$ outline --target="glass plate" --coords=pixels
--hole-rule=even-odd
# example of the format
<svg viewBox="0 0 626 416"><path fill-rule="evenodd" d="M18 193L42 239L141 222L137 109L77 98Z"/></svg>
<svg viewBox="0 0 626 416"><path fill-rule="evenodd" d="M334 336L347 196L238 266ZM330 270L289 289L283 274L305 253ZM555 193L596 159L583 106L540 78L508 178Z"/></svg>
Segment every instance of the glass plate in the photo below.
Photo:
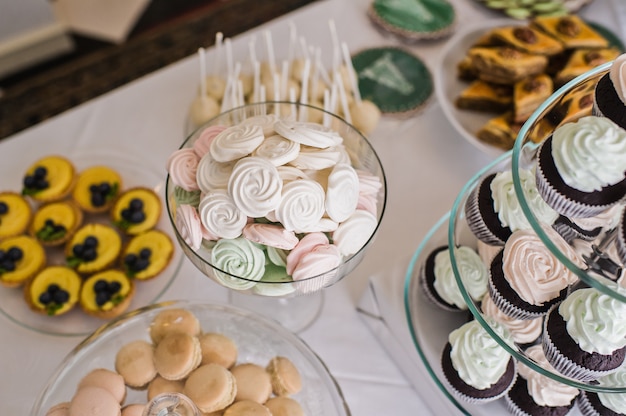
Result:
<svg viewBox="0 0 626 416"><path fill-rule="evenodd" d="M274 321L251 312L225 305L188 301L171 301L149 306L122 316L103 326L77 346L64 360L50 379L34 404L30 416L44 416L50 407L61 402L70 400L80 379L93 369L100 368L114 369L115 355L123 345L136 340L150 341L149 326L157 314L166 309L183 308L192 312L198 319L203 332L218 332L230 338L236 343L238 351L237 363L253 363L264 366L275 356L285 356L297 367L302 379L302 390L291 397L299 402L307 416L349 416L350 412L339 387L335 380L319 357L298 337L284 328ZM146 403L147 399L146 391L128 388L125 403Z"/></svg>
<svg viewBox="0 0 626 416"><path fill-rule="evenodd" d="M128 309L131 310L151 304L158 300L169 287L176 276L184 258L176 243L176 239L165 211L164 191L165 171L152 166L138 164L137 159L113 150L109 151L82 149L77 149L66 156L74 165L78 172L88 167L96 165L105 165L115 170L121 175L123 182L122 189L138 186L150 188L160 196L162 205L162 213L156 228L168 234L175 246L173 257L166 269L153 279L136 282L136 292ZM66 314L52 317L34 312L27 305L23 295L23 287L15 288L0 287L0 312L9 319L22 327L41 333L62 336L86 336L107 321L92 317L83 312L78 304ZM21 177L29 166L24 165L21 171L15 173L15 177L0 181L0 189L20 192ZM49 264L64 264L63 247L45 248ZM97 215L85 214L83 222L108 222L107 215Z"/></svg>

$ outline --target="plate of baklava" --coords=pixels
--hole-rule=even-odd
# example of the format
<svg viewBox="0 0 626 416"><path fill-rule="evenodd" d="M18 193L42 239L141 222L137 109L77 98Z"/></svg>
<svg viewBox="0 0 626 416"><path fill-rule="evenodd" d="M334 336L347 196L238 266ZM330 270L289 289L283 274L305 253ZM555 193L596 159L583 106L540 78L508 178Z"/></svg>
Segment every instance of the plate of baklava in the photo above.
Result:
<svg viewBox="0 0 626 416"><path fill-rule="evenodd" d="M435 92L446 116L461 136L489 155L496 156L512 148L521 126L539 106L557 89L571 80L597 66L615 59L623 50L623 46L611 32L594 23L586 21L575 15L554 17L538 17L528 22L510 19L496 19L459 31L449 40L439 59L435 73ZM572 107L564 111L573 113L567 116L574 119L591 113L592 91L580 91L581 97L572 100ZM532 140L541 141L546 137L538 130Z"/></svg>

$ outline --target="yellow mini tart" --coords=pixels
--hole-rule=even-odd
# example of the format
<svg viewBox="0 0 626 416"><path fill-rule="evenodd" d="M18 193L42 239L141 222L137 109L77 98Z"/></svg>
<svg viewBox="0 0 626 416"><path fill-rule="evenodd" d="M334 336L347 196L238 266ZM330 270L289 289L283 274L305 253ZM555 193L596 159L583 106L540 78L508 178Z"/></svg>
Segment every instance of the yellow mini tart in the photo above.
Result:
<svg viewBox="0 0 626 416"><path fill-rule="evenodd" d="M131 235L136 235L149 230L155 227L159 220L161 212L161 201L158 195L153 191L147 188L138 187L129 189L122 193L116 201L111 211L111 219L124 233Z"/></svg>
<svg viewBox="0 0 626 416"><path fill-rule="evenodd" d="M47 156L34 163L26 172L23 179L23 185L22 194L27 195L39 202L48 202L60 200L69 195L74 186L76 180L75 169L72 163L66 158L59 156Z"/></svg>
<svg viewBox="0 0 626 416"><path fill-rule="evenodd" d="M79 228L65 246L65 253L68 266L73 268L82 274L90 274L98 272L107 268L115 262L122 248L122 241L120 236L116 230L110 226L98 223L88 223Z"/></svg>
<svg viewBox="0 0 626 416"><path fill-rule="evenodd" d="M82 212L76 204L70 201L63 201L49 203L42 206L34 213L32 221L28 232L45 246L54 246L63 244L70 238L82 222L83 216Z"/></svg>
<svg viewBox="0 0 626 416"><path fill-rule="evenodd" d="M116 171L106 166L94 166L84 170L79 174L77 182L72 194L74 200L84 211L92 213L102 213L108 211L121 191L122 187L122 178Z"/></svg>
<svg viewBox="0 0 626 416"><path fill-rule="evenodd" d="M40 243L35 239L29 236L21 235L0 241L0 283L7 287L18 287L31 278L45 266L46 262L46 254Z"/></svg>
<svg viewBox="0 0 626 416"><path fill-rule="evenodd" d="M32 212L31 208L27 200L19 194L12 192L0 192L0 240L8 237L12 237L23 233L27 228L31 220Z"/></svg>
<svg viewBox="0 0 626 416"><path fill-rule="evenodd" d="M146 280L155 277L165 269L173 256L174 246L171 239L166 233L158 230L150 230L131 239L123 250L121 258L121 266L129 277L141 280Z"/></svg>
<svg viewBox="0 0 626 416"><path fill-rule="evenodd" d="M81 307L87 314L104 319L110 319L115 317L127 310L134 295L135 291L135 286L132 280L130 279L121 270L110 269L95 274L84 281L80 294L79 302Z"/></svg>
<svg viewBox="0 0 626 416"><path fill-rule="evenodd" d="M72 269L64 266L50 266L45 268L26 284L24 293L26 301L31 309L37 312L53 316L64 314L71 310L78 302L82 281L81 277Z"/></svg>

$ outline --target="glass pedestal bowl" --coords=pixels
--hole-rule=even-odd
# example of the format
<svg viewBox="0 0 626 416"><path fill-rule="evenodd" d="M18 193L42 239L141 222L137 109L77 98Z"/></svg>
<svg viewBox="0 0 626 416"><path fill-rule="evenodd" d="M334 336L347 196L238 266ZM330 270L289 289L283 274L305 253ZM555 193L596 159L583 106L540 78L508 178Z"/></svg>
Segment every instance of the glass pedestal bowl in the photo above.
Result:
<svg viewBox="0 0 626 416"><path fill-rule="evenodd" d="M197 130L182 144L181 149L193 148L204 132L216 126L233 127L253 118L255 123L262 121L265 131L264 146L268 138L277 134L273 129L275 120L288 120L299 123L295 130L303 126L326 138L333 137L334 143L314 148L305 140L300 146L298 157L322 157L333 161L310 165L293 160L286 163L274 163L281 169L280 178L282 190L278 191L282 212L289 213L279 217L277 207L262 217L248 217L248 223L272 224L282 228L284 221L277 220L286 216L307 217L314 211L306 191L291 192L295 183L314 182L321 191L326 205L330 195L329 174L335 165L349 164L358 176L357 182L340 177L334 186L334 198L342 198L335 190L344 189L348 201L358 192L358 203L354 212L346 219L335 221L328 218L328 208L317 224L321 224L316 234L324 234L330 246L341 247L340 240L348 250L341 249L340 259L326 270L320 270L293 278L285 269L291 249L279 249L255 242L251 243L263 253L261 257L237 249L225 251L213 249L227 240L246 240L246 237L204 239L199 249L192 248L185 229L177 219L179 210L183 204L178 196L180 190L169 173L166 186L166 200L167 210L179 242L185 254L200 271L217 283L230 289L232 302L258 311L280 321L291 330L299 331L312 322L321 308L321 289L331 286L353 271L362 259L381 222L386 202L386 180L382 165L373 147L361 133L341 118L315 107L297 103L268 102L247 105L230 110L211 120ZM230 187L232 163L238 164L245 158L251 159L248 155L227 163L216 163L215 171L225 172L229 183L202 193L202 199L208 194L221 193L234 200ZM264 175L260 174L256 179L250 179L252 193L264 193L267 189ZM300 241L313 231L295 229L296 233L290 232ZM242 275L241 269L251 270L263 266L262 274ZM214 221L230 221L235 214L228 212ZM229 146L232 139L230 135L222 147ZM210 151L203 158L212 156ZM319 262L326 261L321 255ZM258 155L256 149L251 156Z"/></svg>
<svg viewBox="0 0 626 416"><path fill-rule="evenodd" d="M150 342L150 325L158 314L166 310L184 309L193 313L198 319L203 333L214 332L223 334L233 340L238 350L237 363L254 363L264 367L275 356L285 356L298 368L302 381L302 389L291 397L299 403L308 416L346 416L350 413L339 387L320 358L298 337L275 322L252 313L232 306L188 301L171 301L145 307L126 314L103 326L79 344L64 360L49 380L32 407L31 416L43 416L54 405L71 400L81 379L93 369L102 368L114 370L115 356L121 347L132 341L139 340ZM126 404L138 403L147 404L147 391L127 388Z"/></svg>

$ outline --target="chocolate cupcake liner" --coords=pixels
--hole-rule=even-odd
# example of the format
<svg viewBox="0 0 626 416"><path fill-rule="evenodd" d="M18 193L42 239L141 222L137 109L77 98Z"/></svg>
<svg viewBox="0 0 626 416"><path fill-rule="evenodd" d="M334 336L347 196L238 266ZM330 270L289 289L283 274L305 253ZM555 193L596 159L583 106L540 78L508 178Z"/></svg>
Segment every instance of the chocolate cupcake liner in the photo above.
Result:
<svg viewBox="0 0 626 416"><path fill-rule="evenodd" d="M560 193L549 183L549 179L545 175L541 163L537 163L536 174L536 178L537 190L546 203L557 212L567 217L576 217L585 218L594 216L599 214L611 207L611 205L590 205L577 202L568 198Z"/></svg>
<svg viewBox="0 0 626 416"><path fill-rule="evenodd" d="M497 394L493 396L482 398L474 397L463 393L453 386L444 371L443 379L449 391L456 397L465 402L471 404L478 404L480 405L492 402L498 400L506 395L508 391L515 382L518 376L516 369L513 379L508 388Z"/></svg>
<svg viewBox="0 0 626 416"><path fill-rule="evenodd" d="M514 416L533 416L526 412L521 409L516 403L512 401L508 394L504 396L506 408L509 413Z"/></svg>
<svg viewBox="0 0 626 416"><path fill-rule="evenodd" d="M462 312L466 310L455 307L443 302L434 295L432 291L433 290L428 284L427 279L425 275L425 267L421 266L419 273L419 279L420 287L427 300L431 302L434 305L446 311L453 312Z"/></svg>
<svg viewBox="0 0 626 416"><path fill-rule="evenodd" d="M465 213L468 226L476 238L477 238L487 244L501 246L505 244L505 242L492 233L485 222L479 208L479 201L478 203L480 184L477 185L470 193L465 204Z"/></svg>
<svg viewBox="0 0 626 416"><path fill-rule="evenodd" d="M548 320L550 315L558 304L551 307L544 321L544 326L542 340L542 347L547 360L557 371L566 377L572 378L584 382L594 381L601 377L617 371L619 367L612 370L604 371L598 371L583 367L573 361L562 353L557 347L553 341L547 329Z"/></svg>
<svg viewBox="0 0 626 416"><path fill-rule="evenodd" d="M577 405L581 414L584 416L602 416L593 406L589 400L586 394L596 394L589 392L585 391L581 391L577 399Z"/></svg>
<svg viewBox="0 0 626 416"><path fill-rule="evenodd" d="M586 241L592 241L598 237L602 230L601 227L591 230L585 230L579 227L568 219L567 217L562 216L552 224L552 228L570 245L575 239Z"/></svg>
<svg viewBox="0 0 626 416"><path fill-rule="evenodd" d="M526 310L518 306L513 304L500 293L495 286L492 280L491 274L489 278L488 292L495 305L505 314L513 319L528 320L539 318L545 315L547 311L545 312L534 312Z"/></svg>
<svg viewBox="0 0 626 416"><path fill-rule="evenodd" d="M622 211L616 232L615 242L615 246L617 254L621 263L626 265L626 206Z"/></svg>

